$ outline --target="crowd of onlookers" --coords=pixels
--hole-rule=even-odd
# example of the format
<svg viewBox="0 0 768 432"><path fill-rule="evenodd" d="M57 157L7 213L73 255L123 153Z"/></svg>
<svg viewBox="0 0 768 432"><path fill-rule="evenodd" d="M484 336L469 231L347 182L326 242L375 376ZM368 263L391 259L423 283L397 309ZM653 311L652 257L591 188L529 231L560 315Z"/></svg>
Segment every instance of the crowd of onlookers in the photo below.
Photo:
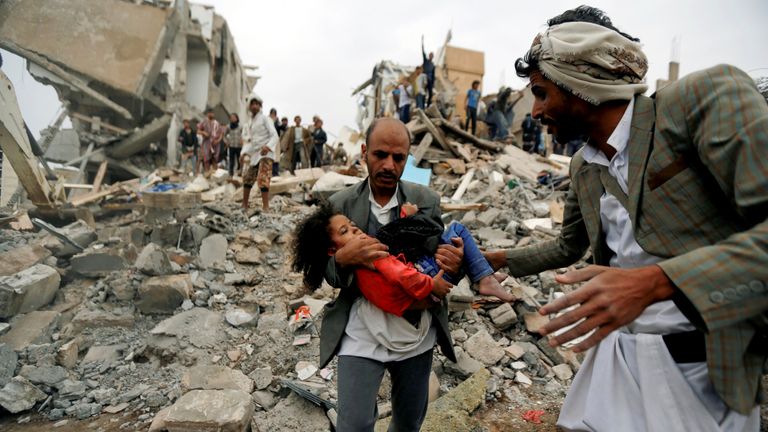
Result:
<svg viewBox="0 0 768 432"><path fill-rule="evenodd" d="M218 122L214 109L208 109L203 119L198 121L185 119L177 140L181 149L180 168L186 173L203 174L207 176L218 168L228 169L230 176L243 175L242 152L243 145L250 139L247 129L254 116L242 123L238 113L229 114L229 124ZM272 167L273 176L279 175L281 169L294 173L296 168L318 167L331 164L338 165L346 164L348 157L341 143L334 148L329 145L327 133L323 128L323 120L316 114L309 125L303 125L301 116L295 115L293 125L289 125L287 117L279 118L276 109L272 107L268 117L278 137L279 145Z"/></svg>

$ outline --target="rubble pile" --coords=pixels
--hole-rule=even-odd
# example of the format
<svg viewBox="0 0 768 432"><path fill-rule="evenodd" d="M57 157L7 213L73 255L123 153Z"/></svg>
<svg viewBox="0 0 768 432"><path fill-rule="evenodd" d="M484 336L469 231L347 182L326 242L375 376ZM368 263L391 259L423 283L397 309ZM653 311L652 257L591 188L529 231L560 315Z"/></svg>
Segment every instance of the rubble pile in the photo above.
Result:
<svg viewBox="0 0 768 432"><path fill-rule="evenodd" d="M0 230L0 296L3 306L0 322L0 406L20 421L75 421L107 413L124 417L118 424L124 429L177 430L295 430L293 419L301 418L307 430L329 431L336 415L335 363L318 370L320 317L324 306L337 292L327 284L312 294L304 290L300 275L289 272L289 239L296 222L310 211L308 186L338 173L304 169L272 184L284 183L283 192L271 198L275 213L242 212L237 201L243 196L237 181L220 172L190 181L172 169L156 170L128 195L103 197L88 204L98 218L90 223L81 220L51 231L27 232ZM505 283L518 300L510 304L475 295L466 280L450 292L451 328L458 357L456 364L435 353L432 399L463 398L461 382L478 373L482 398L455 421L462 425L483 402L525 406L542 397L561 398L579 362L569 351L551 349L536 331L546 319L534 311L563 289L554 280L554 271ZM531 244L551 238L562 219L562 193L522 172L533 163L555 168L528 155L522 164L508 149L495 154L435 118L422 117L427 124L417 122L407 125L418 141L436 132L470 150L465 173L440 169L452 159L423 159L436 173L432 187L444 196L445 221L460 220L472 230L481 245L490 249ZM384 420L391 414L388 376L380 391L379 413ZM456 410L455 404L445 402L430 409ZM127 197L135 199L130 206L118 200Z"/></svg>

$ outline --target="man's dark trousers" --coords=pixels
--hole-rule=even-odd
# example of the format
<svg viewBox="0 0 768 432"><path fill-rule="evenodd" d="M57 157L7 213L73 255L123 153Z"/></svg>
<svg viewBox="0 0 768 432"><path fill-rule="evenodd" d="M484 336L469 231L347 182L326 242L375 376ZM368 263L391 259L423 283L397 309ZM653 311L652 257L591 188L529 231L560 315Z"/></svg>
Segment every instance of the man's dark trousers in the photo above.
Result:
<svg viewBox="0 0 768 432"><path fill-rule="evenodd" d="M384 363L360 357L342 355L338 357L338 405L339 413L336 432L358 432L373 431L378 416L377 407L377 395L385 369L389 371L392 383L392 391L391 396L393 417L388 432L418 432L425 417L428 405L429 381L434 348L426 352L417 356L400 361Z"/></svg>

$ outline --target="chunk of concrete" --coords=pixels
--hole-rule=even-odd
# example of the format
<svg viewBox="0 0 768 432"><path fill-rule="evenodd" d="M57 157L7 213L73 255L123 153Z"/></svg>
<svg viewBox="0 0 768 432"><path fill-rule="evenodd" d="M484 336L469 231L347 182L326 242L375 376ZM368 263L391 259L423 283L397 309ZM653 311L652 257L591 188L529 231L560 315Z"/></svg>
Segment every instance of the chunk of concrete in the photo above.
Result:
<svg viewBox="0 0 768 432"><path fill-rule="evenodd" d="M56 356L56 360L58 364L68 369L74 368L77 364L79 352L79 342L74 339L67 342L60 347L57 352Z"/></svg>
<svg viewBox="0 0 768 432"><path fill-rule="evenodd" d="M117 315L104 311L98 311L83 309L76 314L71 323L72 328L76 333L88 328L119 327L133 327L135 322L133 315Z"/></svg>
<svg viewBox="0 0 768 432"><path fill-rule="evenodd" d="M491 310L489 314L492 320L496 327L502 330L506 330L517 322L518 318L515 312L512 307L509 303L505 303L500 306Z"/></svg>
<svg viewBox="0 0 768 432"><path fill-rule="evenodd" d="M226 260L226 254L228 246L228 242L224 236L220 234L214 234L204 238L200 247L198 260L201 267L204 269L216 266L223 266Z"/></svg>
<svg viewBox="0 0 768 432"><path fill-rule="evenodd" d="M542 327L548 323L550 318L537 312L530 312L524 314L524 319L526 327L529 332L538 334Z"/></svg>
<svg viewBox="0 0 768 432"><path fill-rule="evenodd" d="M215 365L200 365L188 369L182 377L181 382L181 386L183 393L192 390L223 390L228 389L237 390L241 390L248 393L252 392L254 388L254 381L240 371L223 366Z"/></svg>
<svg viewBox="0 0 768 432"><path fill-rule="evenodd" d="M171 262L165 250L161 247L154 243L148 243L143 249L137 258L135 265L138 270L147 275L154 276L159 276L171 274L173 273Z"/></svg>
<svg viewBox="0 0 768 432"><path fill-rule="evenodd" d="M70 260L71 269L84 276L101 277L107 276L110 272L115 271L122 270L128 267L128 263L125 258L118 253L108 250L100 249L98 250L85 252L75 255Z"/></svg>
<svg viewBox="0 0 768 432"><path fill-rule="evenodd" d="M469 355L488 366L493 366L504 357L505 352L484 328L473 335L465 342L464 347Z"/></svg>
<svg viewBox="0 0 768 432"><path fill-rule="evenodd" d="M18 363L18 354L7 344L0 344L0 388L4 387L11 379L15 374Z"/></svg>
<svg viewBox="0 0 768 432"><path fill-rule="evenodd" d="M219 431L224 432L244 432L248 430L254 409L250 395L240 390L225 389L227 390L192 390L178 399L170 409L165 420L165 426L169 432Z"/></svg>
<svg viewBox="0 0 768 432"><path fill-rule="evenodd" d="M562 381L567 381L573 377L573 372L571 368L568 364L564 364L555 365L552 369L553 372L558 379Z"/></svg>
<svg viewBox="0 0 768 432"><path fill-rule="evenodd" d="M256 326L259 318L258 312L254 313L249 312L239 308L233 308L235 309L228 310L225 314L225 318L230 325L237 327L245 326L250 327Z"/></svg>
<svg viewBox="0 0 768 432"><path fill-rule="evenodd" d="M248 376L253 380L255 388L258 390L263 390L270 386L273 380L273 376L272 371L270 367L266 367L254 369Z"/></svg>
<svg viewBox="0 0 768 432"><path fill-rule="evenodd" d="M20 317L13 322L11 330L0 338L0 343L6 343L16 351L24 350L29 345L46 343L50 342L51 336L57 324L61 313L53 311L34 311Z"/></svg>
<svg viewBox="0 0 768 432"><path fill-rule="evenodd" d="M14 414L28 410L34 407L35 403L46 399L47 395L42 391L26 379L20 376L17 376L10 380L0 391L0 405L6 410Z"/></svg>
<svg viewBox="0 0 768 432"><path fill-rule="evenodd" d="M138 293L138 300L136 303L137 308L143 313L147 314L156 313L172 313L181 305L184 300L189 299L193 291L193 287L191 279L188 274L178 274L180 275L157 276L145 280L139 288Z"/></svg>
<svg viewBox="0 0 768 432"><path fill-rule="evenodd" d="M455 351L457 362L446 361L445 366L446 371L453 374L464 377L469 376L483 368L483 364L471 357L461 348L456 348Z"/></svg>
<svg viewBox="0 0 768 432"><path fill-rule="evenodd" d="M487 227L492 225L501 213L501 210L494 208L490 208L478 215L476 221L478 226L483 227Z"/></svg>
<svg viewBox="0 0 768 432"><path fill-rule="evenodd" d="M41 245L35 244L16 247L9 251L0 253L0 276L10 276L42 262L51 256L51 252Z"/></svg>
<svg viewBox="0 0 768 432"><path fill-rule="evenodd" d="M90 347L87 352L82 361L83 364L94 363L111 364L120 359L124 353L126 346L125 344L118 344L114 345L95 345Z"/></svg>
<svg viewBox="0 0 768 432"><path fill-rule="evenodd" d="M50 387L68 378L69 375L66 369L60 366L39 366L25 365L20 370L19 374L34 384L42 384Z"/></svg>
<svg viewBox="0 0 768 432"><path fill-rule="evenodd" d="M94 229L89 226L82 220L79 220L58 230L83 248L85 248L97 240L98 236ZM57 238L51 235L46 238L45 243L45 247L49 249L55 257L63 258L67 258L72 256L81 251L68 243L63 242Z"/></svg>
<svg viewBox="0 0 768 432"><path fill-rule="evenodd" d="M0 276L0 318L9 318L21 313L31 312L49 304L54 298L59 288L61 278L58 272L52 267L42 264L38 264L10 276Z"/></svg>
<svg viewBox="0 0 768 432"><path fill-rule="evenodd" d="M209 348L218 347L225 336L223 329L223 321L222 317L219 313L202 308L194 308L190 310L182 312L162 321L150 331L151 336L148 341L148 345L151 346L158 341L152 337L173 337L185 341L198 348Z"/></svg>

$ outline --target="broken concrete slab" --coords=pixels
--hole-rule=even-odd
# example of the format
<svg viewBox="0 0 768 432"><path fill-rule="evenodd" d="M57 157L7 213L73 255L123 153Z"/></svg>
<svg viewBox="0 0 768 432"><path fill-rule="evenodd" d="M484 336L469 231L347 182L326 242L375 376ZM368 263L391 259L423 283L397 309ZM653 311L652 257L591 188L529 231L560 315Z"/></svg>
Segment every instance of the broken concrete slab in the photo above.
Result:
<svg viewBox="0 0 768 432"><path fill-rule="evenodd" d="M536 333L538 334L542 327L550 321L548 317L537 312L531 312L524 314L523 318L524 318L526 329L531 333Z"/></svg>
<svg viewBox="0 0 768 432"><path fill-rule="evenodd" d="M240 326L252 327L257 325L259 317L258 311L254 313L249 312L240 308L233 308L235 309L228 310L225 314L225 318L227 322L231 325L235 327L242 327Z"/></svg>
<svg viewBox="0 0 768 432"><path fill-rule="evenodd" d="M51 252L44 247L38 244L26 245L14 248L10 251L0 253L0 276L7 276L15 274L42 262L51 256Z"/></svg>
<svg viewBox="0 0 768 432"><path fill-rule="evenodd" d="M95 345L90 347L87 352L82 361L82 364L99 363L109 365L120 359L123 355L127 346L124 344L117 344L113 345Z"/></svg>
<svg viewBox="0 0 768 432"><path fill-rule="evenodd" d="M85 248L97 240L97 234L94 229L89 226L82 219L59 229L61 233L83 248ZM49 249L57 258L68 258L81 251L72 245L57 238L51 235L45 239L45 247Z"/></svg>
<svg viewBox="0 0 768 432"><path fill-rule="evenodd" d="M270 367L265 367L263 368L257 368L252 371L248 376L253 380L255 388L258 390L263 390L270 386L274 378Z"/></svg>
<svg viewBox="0 0 768 432"><path fill-rule="evenodd" d="M193 287L191 279L188 274L180 274L178 275L158 276L152 277L144 281L139 288L138 293L138 299L136 303L137 308L143 313L147 314L158 313L171 313L177 309L181 305L183 301L190 298L193 292Z"/></svg>
<svg viewBox="0 0 768 432"><path fill-rule="evenodd" d="M211 431L232 432L244 432L248 430L254 409L250 395L240 390L225 389L227 390L193 390L185 394L175 402L169 411L165 421L165 427L171 432Z"/></svg>
<svg viewBox="0 0 768 432"><path fill-rule="evenodd" d="M167 253L163 248L154 243L148 243L142 250L138 256L135 265L138 270L147 275L154 276L168 275L174 272Z"/></svg>
<svg viewBox="0 0 768 432"><path fill-rule="evenodd" d="M226 389L239 390L250 393L254 390L254 381L240 371L223 366L215 365L199 365L188 369L183 376L180 383L182 391L185 392L192 390L222 390Z"/></svg>
<svg viewBox="0 0 768 432"><path fill-rule="evenodd" d="M483 364L471 357L461 348L457 347L455 350L457 360L456 362L446 361L444 367L449 372L460 376L467 377L483 368Z"/></svg>
<svg viewBox="0 0 768 432"><path fill-rule="evenodd" d="M55 268L42 264L38 264L11 276L0 276L0 318L9 318L20 313L31 312L49 304L55 296L61 281L61 277Z"/></svg>
<svg viewBox="0 0 768 432"><path fill-rule="evenodd" d="M496 208L489 208L489 209L479 214L476 219L476 222L479 227L489 227L493 225L493 224L501 213L501 210Z"/></svg>
<svg viewBox="0 0 768 432"><path fill-rule="evenodd" d="M560 364L553 367L552 370L555 375L559 380L563 381L567 381L573 377L573 372L571 368L568 364Z"/></svg>
<svg viewBox="0 0 768 432"><path fill-rule="evenodd" d="M223 329L223 318L219 313L203 308L194 308L190 310L182 312L162 321L149 332L153 337L149 338L148 345L158 344L163 337L170 337L183 340L198 348L212 348L217 346L225 337Z"/></svg>
<svg viewBox="0 0 768 432"><path fill-rule="evenodd" d="M57 352L56 356L56 360L58 364L68 369L74 368L77 364L79 352L79 340L74 339L67 342L60 347Z"/></svg>
<svg viewBox="0 0 768 432"><path fill-rule="evenodd" d="M72 320L70 325L74 333L78 333L85 329L92 328L115 327L133 327L135 323L133 315L116 315L112 313L100 310L95 310L81 309Z"/></svg>
<svg viewBox="0 0 768 432"><path fill-rule="evenodd" d="M66 369L60 366L40 366L24 365L20 370L19 375L22 376L34 384L42 384L51 387L69 377L69 375Z"/></svg>
<svg viewBox="0 0 768 432"><path fill-rule="evenodd" d="M45 400L48 396L43 391L36 387L26 379L20 376L17 376L10 380L0 391L0 405L6 410L14 414L28 410L34 407L35 403Z"/></svg>
<svg viewBox="0 0 768 432"><path fill-rule="evenodd" d="M0 337L0 343L6 343L16 351L22 350L30 345L50 342L52 333L58 324L60 313L53 311L34 311L20 317L12 322L12 327L10 331L4 335Z"/></svg>
<svg viewBox="0 0 768 432"><path fill-rule="evenodd" d="M505 353L503 349L490 335L485 329L481 329L473 335L465 342L464 347L469 355L488 366L492 366L504 357Z"/></svg>
<svg viewBox="0 0 768 432"><path fill-rule="evenodd" d="M70 263L72 270L85 276L102 277L113 271L123 270L128 267L128 261L122 256L109 250L99 249L99 250L83 252L74 256L70 259Z"/></svg>
<svg viewBox="0 0 768 432"><path fill-rule="evenodd" d="M214 234L204 238L200 247L198 259L200 266L204 269L216 266L223 266L226 260L226 255L228 244L226 237L220 234Z"/></svg>
<svg viewBox="0 0 768 432"><path fill-rule="evenodd" d="M235 262L242 264L257 264L261 263L261 250L256 247L246 247L236 252L235 257Z"/></svg>
<svg viewBox="0 0 768 432"><path fill-rule="evenodd" d="M256 427L258 432L279 431L293 431L299 429L304 432L325 432L330 430L330 422L323 409L315 405L293 392L291 392L286 398L282 400L273 408L267 412L258 412L254 417L253 423ZM296 422L300 419L299 423Z"/></svg>
<svg viewBox="0 0 768 432"><path fill-rule="evenodd" d="M18 363L18 355L8 344L2 343L0 346L0 388L4 387L11 379L15 374Z"/></svg>
<svg viewBox="0 0 768 432"><path fill-rule="evenodd" d="M509 303L505 303L498 307L491 310L489 314L492 320L496 327L502 330L505 330L515 324L518 320L517 316L511 305Z"/></svg>

